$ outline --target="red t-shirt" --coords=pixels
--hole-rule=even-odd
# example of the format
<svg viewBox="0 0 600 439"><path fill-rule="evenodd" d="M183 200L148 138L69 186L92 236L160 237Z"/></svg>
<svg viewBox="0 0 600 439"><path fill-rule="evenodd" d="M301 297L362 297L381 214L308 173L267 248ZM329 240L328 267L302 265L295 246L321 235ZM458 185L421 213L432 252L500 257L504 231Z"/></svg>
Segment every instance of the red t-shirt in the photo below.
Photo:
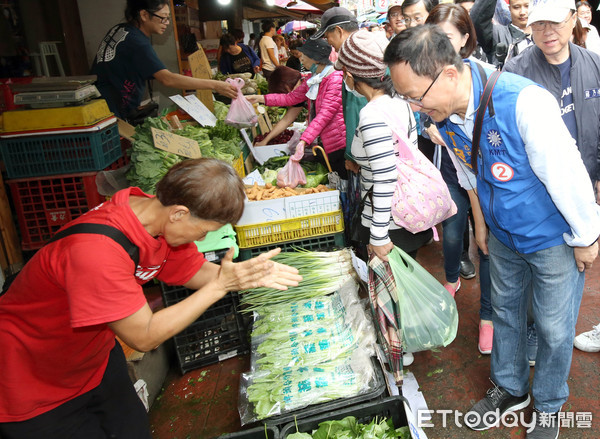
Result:
<svg viewBox="0 0 600 439"><path fill-rule="evenodd" d="M85 222L106 224L119 228L140 250L140 260L134 276L134 264L123 248L109 237L90 234L73 234L48 245L37 252L15 280L8 293L0 299L0 422L22 421L46 412L98 386L105 370L109 354L115 343L115 335L106 324L132 315L147 304L141 285L154 277L170 284L181 285L187 283L206 261L193 243L174 247L169 246L162 237L154 238L144 228L129 206L129 195L150 197L137 188L129 188L118 192L112 199L68 224Z"/></svg>

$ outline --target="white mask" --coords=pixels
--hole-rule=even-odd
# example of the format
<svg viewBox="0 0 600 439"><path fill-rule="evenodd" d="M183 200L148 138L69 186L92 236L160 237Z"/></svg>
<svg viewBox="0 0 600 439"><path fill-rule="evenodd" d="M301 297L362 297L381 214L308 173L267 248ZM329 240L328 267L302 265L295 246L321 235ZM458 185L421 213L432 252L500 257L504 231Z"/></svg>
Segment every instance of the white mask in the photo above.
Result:
<svg viewBox="0 0 600 439"><path fill-rule="evenodd" d="M353 95L358 98L362 98L365 97L354 89L349 88L344 78L343 83L344 81L344 85L347 91Z"/></svg>

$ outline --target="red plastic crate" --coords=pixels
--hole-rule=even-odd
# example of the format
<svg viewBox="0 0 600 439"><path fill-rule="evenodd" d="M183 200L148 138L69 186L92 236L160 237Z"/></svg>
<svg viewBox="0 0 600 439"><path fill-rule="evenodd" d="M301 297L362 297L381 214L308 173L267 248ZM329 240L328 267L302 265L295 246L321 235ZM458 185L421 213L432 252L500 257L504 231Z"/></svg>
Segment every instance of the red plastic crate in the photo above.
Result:
<svg viewBox="0 0 600 439"><path fill-rule="evenodd" d="M40 248L55 234L58 229L73 219L77 218L90 209L105 201L105 197L98 193L95 181L98 172L87 172L82 173L9 180L7 182L10 188L21 234L23 250L36 250ZM123 157L104 170L111 170L118 169L126 165L129 161L128 157Z"/></svg>

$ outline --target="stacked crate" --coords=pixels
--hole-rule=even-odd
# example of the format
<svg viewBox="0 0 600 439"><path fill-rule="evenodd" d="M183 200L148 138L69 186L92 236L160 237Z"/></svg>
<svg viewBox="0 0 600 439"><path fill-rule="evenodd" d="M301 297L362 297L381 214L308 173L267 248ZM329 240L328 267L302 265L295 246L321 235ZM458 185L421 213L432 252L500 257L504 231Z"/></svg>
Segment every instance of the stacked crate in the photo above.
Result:
<svg viewBox="0 0 600 439"><path fill-rule="evenodd" d="M36 250L42 247L59 228L104 201L105 197L99 194L94 180L99 171L118 169L126 164L116 119L109 110L104 100L94 100L78 106L8 111L3 114L4 131L0 136L0 147L8 178L6 182L10 188L21 236L23 250Z"/></svg>

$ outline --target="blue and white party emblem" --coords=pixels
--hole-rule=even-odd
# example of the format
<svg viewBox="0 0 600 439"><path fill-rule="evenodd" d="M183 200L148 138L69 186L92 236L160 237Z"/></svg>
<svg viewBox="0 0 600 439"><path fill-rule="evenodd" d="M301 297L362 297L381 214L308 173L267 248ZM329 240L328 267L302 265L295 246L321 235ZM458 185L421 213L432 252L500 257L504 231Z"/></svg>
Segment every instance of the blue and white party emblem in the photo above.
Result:
<svg viewBox="0 0 600 439"><path fill-rule="evenodd" d="M502 182L506 182L512 179L514 175L514 170L507 164L500 162L495 162L491 167L491 172L495 179Z"/></svg>
<svg viewBox="0 0 600 439"><path fill-rule="evenodd" d="M488 131L487 135L487 139L490 144L494 147L500 147L502 144L502 139L498 131L496 130L492 129Z"/></svg>

